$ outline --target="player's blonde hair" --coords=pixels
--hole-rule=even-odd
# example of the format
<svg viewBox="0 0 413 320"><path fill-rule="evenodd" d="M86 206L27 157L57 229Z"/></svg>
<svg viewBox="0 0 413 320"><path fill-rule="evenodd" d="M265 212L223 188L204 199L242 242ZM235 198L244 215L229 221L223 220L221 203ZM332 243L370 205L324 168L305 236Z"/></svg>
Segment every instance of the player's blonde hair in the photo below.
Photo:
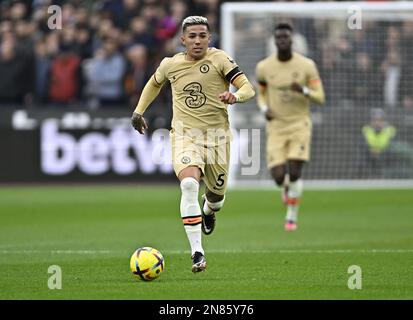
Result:
<svg viewBox="0 0 413 320"><path fill-rule="evenodd" d="M207 18L206 18L202 16L189 16L185 18L182 23L182 32L186 32L185 31L188 26L197 25L203 25L207 26L208 31L210 31L209 23L208 22Z"/></svg>

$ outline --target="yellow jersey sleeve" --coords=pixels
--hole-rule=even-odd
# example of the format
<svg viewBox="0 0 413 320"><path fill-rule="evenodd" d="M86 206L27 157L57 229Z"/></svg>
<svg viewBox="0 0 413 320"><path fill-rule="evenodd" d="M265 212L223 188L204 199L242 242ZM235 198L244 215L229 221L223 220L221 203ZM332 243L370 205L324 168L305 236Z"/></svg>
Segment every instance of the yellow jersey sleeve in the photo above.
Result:
<svg viewBox="0 0 413 320"><path fill-rule="evenodd" d="M321 81L320 76L318 70L314 61L311 61L309 64L307 76L307 84L310 88L315 84L319 84Z"/></svg>
<svg viewBox="0 0 413 320"><path fill-rule="evenodd" d="M265 75L264 68L265 67L263 62L259 62L256 67L256 71L255 69L256 74L256 78L259 85L266 86L267 84L265 79Z"/></svg>
<svg viewBox="0 0 413 320"><path fill-rule="evenodd" d="M316 65L314 61L310 61L307 77L307 85L310 89L311 90L309 96L310 100L313 102L321 105L325 103L325 95L323 87L319 73Z"/></svg>
<svg viewBox="0 0 413 320"><path fill-rule="evenodd" d="M164 58L161 62L154 75L154 80L160 85L162 85L168 80L167 75L170 58Z"/></svg>
<svg viewBox="0 0 413 320"><path fill-rule="evenodd" d="M256 80L258 84L257 89L257 104L260 110L264 113L268 110L267 99L267 82L265 78L265 66L263 62L262 61L257 64L257 65L255 70Z"/></svg>
<svg viewBox="0 0 413 320"><path fill-rule="evenodd" d="M227 55L224 51L220 51L219 54L216 55L215 62L222 75L228 82L233 83L233 82L239 75L243 74L239 67L233 58Z"/></svg>
<svg viewBox="0 0 413 320"><path fill-rule="evenodd" d="M154 100L158 95L162 87L163 86L159 84L155 81L154 77L151 77L149 81L146 84L142 92L141 96L137 105L134 112L135 112L141 115L145 112L148 107Z"/></svg>

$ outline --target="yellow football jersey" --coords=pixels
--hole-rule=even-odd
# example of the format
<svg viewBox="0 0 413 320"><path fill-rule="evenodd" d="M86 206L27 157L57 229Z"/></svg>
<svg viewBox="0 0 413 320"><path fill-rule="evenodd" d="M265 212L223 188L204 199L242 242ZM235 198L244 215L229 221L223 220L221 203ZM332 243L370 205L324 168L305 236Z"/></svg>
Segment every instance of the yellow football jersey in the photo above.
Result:
<svg viewBox="0 0 413 320"><path fill-rule="evenodd" d="M292 58L287 61L280 61L275 54L268 57L257 64L256 71L256 75L258 83L266 87L267 106L274 112L275 118L271 123L278 126L284 124L288 124L305 119L310 120L310 100L302 94L293 91L289 88L292 82L297 82L303 86L311 87L315 85L320 86L322 91L322 86L318 71L314 61L300 54L294 52Z"/></svg>
<svg viewBox="0 0 413 320"><path fill-rule="evenodd" d="M154 80L159 84L164 84L168 79L171 84L173 99L173 106L172 133L195 136L203 135L203 144L211 146L225 143L231 137L228 118L227 105L219 100L219 94L229 90L229 85L236 77L242 73L235 61L223 51L215 48L209 48L205 56L202 60L190 61L186 60L186 52L179 53L170 58L164 58L156 71ZM201 141L197 137L197 142Z"/></svg>

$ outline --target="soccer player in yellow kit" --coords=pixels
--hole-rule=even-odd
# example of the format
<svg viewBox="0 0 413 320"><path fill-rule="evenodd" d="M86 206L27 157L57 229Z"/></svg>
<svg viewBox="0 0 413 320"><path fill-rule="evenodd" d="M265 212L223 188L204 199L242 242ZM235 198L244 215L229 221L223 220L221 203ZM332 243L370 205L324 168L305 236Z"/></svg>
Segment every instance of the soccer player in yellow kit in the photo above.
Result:
<svg viewBox="0 0 413 320"><path fill-rule="evenodd" d="M299 201L303 191L303 185L301 177L303 165L309 160L312 125L310 110L310 102L318 104L324 104L325 98L323 87L314 61L298 53L292 51L292 29L291 25L283 23L277 25L274 32L277 53L270 56L259 62L256 67L256 76L258 83L257 103L267 120L266 128L267 138L267 165L277 185L283 188L283 200L287 207L285 226L286 231L296 231Z"/></svg>
<svg viewBox="0 0 413 320"><path fill-rule="evenodd" d="M255 96L254 88L232 58L227 55L224 51L209 47L211 36L208 20L200 16L189 16L183 20L181 41L186 50L169 58L164 58L154 74L145 86L132 117L132 125L141 135L148 127L143 115L150 103L156 98L165 82L169 81L172 87L173 113L170 135L172 147L172 158L174 170L180 182L181 192L180 212L186 233L191 247L192 267L193 272L203 271L206 267L206 261L201 239L201 229L204 234L210 234L215 228L215 214L224 204L228 175L230 141L231 137L227 109L228 104L241 103ZM202 178L205 184L202 210L198 201L199 183ZM230 83L238 89L234 94L229 91Z"/></svg>

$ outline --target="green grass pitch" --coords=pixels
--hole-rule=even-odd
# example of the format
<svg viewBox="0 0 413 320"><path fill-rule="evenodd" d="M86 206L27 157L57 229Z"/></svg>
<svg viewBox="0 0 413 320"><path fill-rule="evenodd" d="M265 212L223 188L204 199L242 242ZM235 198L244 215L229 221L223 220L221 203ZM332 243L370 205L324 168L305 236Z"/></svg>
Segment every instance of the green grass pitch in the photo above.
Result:
<svg viewBox="0 0 413 320"><path fill-rule="evenodd" d="M281 203L279 191L228 191L224 209L217 215L217 227L212 235L202 237L208 265L206 272L192 274L189 247L179 214L180 189L178 185L161 187L125 186L87 187L0 187L0 299L261 299L413 299L413 190L317 191L306 191L302 200L298 231L288 234L282 229L285 209ZM152 246L163 252L167 268L160 278L152 282L137 282L129 271L129 258L133 251L140 246ZM62 268L62 290L50 290L47 285L50 275L47 268L56 264ZM362 290L348 289L348 267L358 265L362 272Z"/></svg>

